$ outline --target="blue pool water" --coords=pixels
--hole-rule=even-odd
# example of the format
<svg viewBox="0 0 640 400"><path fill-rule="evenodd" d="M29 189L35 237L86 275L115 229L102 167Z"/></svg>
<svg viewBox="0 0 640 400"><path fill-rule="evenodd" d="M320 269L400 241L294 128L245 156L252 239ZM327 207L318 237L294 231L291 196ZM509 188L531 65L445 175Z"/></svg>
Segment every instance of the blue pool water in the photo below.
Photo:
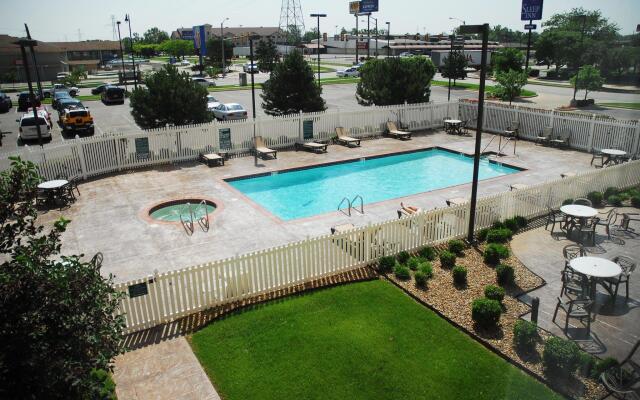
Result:
<svg viewBox="0 0 640 400"><path fill-rule="evenodd" d="M423 151L392 155L286 172L270 175L228 180L229 184L283 220L289 220L306 217L337 210L338 205L343 197L351 199L359 193L363 198L365 204L382 201L470 182L472 178L473 168L473 158L439 149L430 149ZM519 169L482 160L478 178L485 179L519 172Z"/></svg>

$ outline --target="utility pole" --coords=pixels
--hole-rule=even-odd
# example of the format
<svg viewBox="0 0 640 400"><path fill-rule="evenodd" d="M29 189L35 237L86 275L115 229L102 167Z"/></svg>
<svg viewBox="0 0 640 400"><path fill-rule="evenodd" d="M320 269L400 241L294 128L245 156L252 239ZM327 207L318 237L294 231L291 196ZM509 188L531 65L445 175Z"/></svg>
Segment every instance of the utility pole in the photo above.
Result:
<svg viewBox="0 0 640 400"><path fill-rule="evenodd" d="M355 64L358 64L359 62L359 47L358 49L359 43L359 31L358 20L359 16L358 13L355 13L356 25L356 50L355 54L356 56L356 60Z"/></svg>
<svg viewBox="0 0 640 400"><path fill-rule="evenodd" d="M43 93L41 80L38 68L38 65L35 51L33 47L30 47L31 54L32 56L32 60L34 64L34 68L36 76L36 79L38 91L38 95L39 97L43 97ZM29 40L32 40L29 29L26 23L24 23L28 41Z"/></svg>
<svg viewBox="0 0 640 400"><path fill-rule="evenodd" d="M29 64L26 52L25 47L29 47L33 55L34 51L32 47L37 46L37 41L29 39L22 39L14 43L20 46L22 59L25 71L29 92L30 103L33 111L34 121L36 125L36 129L38 137L38 141L41 148L43 147L42 136L40 122L37 110L37 105L40 100L35 97L32 84L31 77L29 69Z"/></svg>
<svg viewBox="0 0 640 400"><path fill-rule="evenodd" d="M387 58L391 57L390 56L390 22L387 21L386 23L387 27Z"/></svg>
<svg viewBox="0 0 640 400"><path fill-rule="evenodd" d="M448 78L448 102L450 101L451 85L451 77L452 61L451 59L453 50L454 42L454 37L453 33L450 37L450 50L448 62L448 72L447 70Z"/></svg>
<svg viewBox="0 0 640 400"><path fill-rule="evenodd" d="M254 66L253 39L254 40L253 36L249 37L250 50L251 76L251 81L252 103L253 130L253 141L255 144L256 130L255 132L256 126L255 122L256 116L255 93L255 86L254 79L255 71L253 70ZM257 151L254 151L254 165L257 165Z"/></svg>
<svg viewBox="0 0 640 400"><path fill-rule="evenodd" d="M229 19L228 17L224 19L223 20L220 25L220 30L221 50L222 68L223 78L227 77L226 76L225 65L225 52L224 39L223 26L224 22L228 20ZM252 67L253 69L253 64Z"/></svg>
<svg viewBox="0 0 640 400"><path fill-rule="evenodd" d="M378 40L379 36L378 27L378 19L374 17L370 17L374 19L375 23L375 38L376 42L375 47L375 54L376 60L378 57Z"/></svg>
<svg viewBox="0 0 640 400"><path fill-rule="evenodd" d="M126 14L125 18L125 22L128 22L129 31L130 45L131 46L130 51L132 65L133 69L134 79L134 86L136 90L137 88L137 76L135 63L133 51L133 42L132 37L131 22L129 14Z"/></svg>
<svg viewBox="0 0 640 400"><path fill-rule="evenodd" d="M530 53L531 42L532 30L533 24L532 26L532 21L530 18L529 22L528 27L529 25L528 32L528 38L526 56L525 69L525 73L527 73L529 65Z"/></svg>
<svg viewBox="0 0 640 400"><path fill-rule="evenodd" d="M117 26L119 43L121 59L122 71L122 76L125 87L125 91L127 91L128 93L127 79L125 71L125 67L124 60L122 42L120 30L120 27L121 21L117 21Z"/></svg>
<svg viewBox="0 0 640 400"><path fill-rule="evenodd" d="M370 57L370 17L371 13L367 13L367 59L371 58Z"/></svg>
<svg viewBox="0 0 640 400"><path fill-rule="evenodd" d="M321 14L315 13L310 15L313 18L317 18L317 38L318 42L317 43L317 68L318 78L317 83L319 88L321 84L320 81L321 77L320 72L320 18L325 16L326 18L327 14Z"/></svg>

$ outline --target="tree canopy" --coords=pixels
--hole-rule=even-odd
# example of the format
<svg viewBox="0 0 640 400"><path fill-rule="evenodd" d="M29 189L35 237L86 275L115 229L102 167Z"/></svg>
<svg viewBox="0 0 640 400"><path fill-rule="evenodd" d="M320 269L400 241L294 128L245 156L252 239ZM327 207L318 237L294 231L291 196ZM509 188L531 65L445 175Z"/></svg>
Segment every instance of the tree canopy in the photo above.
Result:
<svg viewBox="0 0 640 400"><path fill-rule="evenodd" d="M522 70L524 57L523 53L519 49L513 48L502 48L492 54L491 61L492 67L495 74L512 70L518 71Z"/></svg>
<svg viewBox="0 0 640 400"><path fill-rule="evenodd" d="M193 55L195 51L192 41L175 39L176 40L167 40L161 43L159 49L164 52L172 56L177 57L183 57L189 55Z"/></svg>
<svg viewBox="0 0 640 400"><path fill-rule="evenodd" d="M194 82L188 72L180 72L174 65L165 65L162 70L148 75L145 80L146 87L140 86L131 93L130 99L131 113L136 123L144 129L161 127L203 123L212 121L212 116L207 110L207 97L208 91L202 86Z"/></svg>
<svg viewBox="0 0 640 400"><path fill-rule="evenodd" d="M373 59L366 62L360 69L360 80L357 87L356 96L359 103L363 105L384 105L401 104L405 102L412 103L429 102L431 81L435 73L435 67L429 58L417 56L416 57Z"/></svg>
<svg viewBox="0 0 640 400"><path fill-rule="evenodd" d="M208 65L215 66L222 68L222 45L219 37L210 38L206 43L207 53L207 59L206 61ZM224 40L224 51L225 61L226 65L230 65L228 63L233 57L233 51L234 45L228 40Z"/></svg>
<svg viewBox="0 0 640 400"><path fill-rule="evenodd" d="M600 70L595 67L591 65L585 65L579 69L579 72L570 79L571 84L579 90L585 90L585 95L584 99L586 100L589 92L592 91L597 91L601 89L604 83L604 79L601 77Z"/></svg>
<svg viewBox="0 0 640 400"><path fill-rule="evenodd" d="M454 80L454 86L456 80L460 79L464 79L466 76L465 68L468 66L468 61L463 52L458 50L454 50L451 54L443 59L444 64L442 70L442 76L445 78L450 78Z"/></svg>
<svg viewBox="0 0 640 400"><path fill-rule="evenodd" d="M270 115L285 115L301 112L309 112L324 111L326 108L324 100L321 96L323 90L317 84L314 78L314 74L309 64L305 61L301 52L296 49L285 56L282 62L276 64L269 79L263 85L261 97L263 101L262 106L266 113Z"/></svg>
<svg viewBox="0 0 640 400"><path fill-rule="evenodd" d="M502 99L502 100L509 101L509 105L517 97L521 94L521 90L527 82L527 75L525 71L509 69L510 70L497 73L495 78L498 84L496 86L494 90L494 94Z"/></svg>
<svg viewBox="0 0 640 400"><path fill-rule="evenodd" d="M270 38L266 41L264 40L260 40L255 51L255 59L257 60L257 64L260 71L271 72L276 64L279 60L279 53L277 47Z"/></svg>
<svg viewBox="0 0 640 400"><path fill-rule="evenodd" d="M13 399L95 399L95 370L108 370L114 357L121 352L123 318L114 316L122 294L113 290L113 277L105 278L100 274L100 263L95 258L88 262L82 254L65 256L60 255L61 243L60 238L70 221L60 217L52 226L40 226L35 205L37 186L41 179L34 164L11 156L11 169L0 173L0 260L0 346L0 398Z"/></svg>
<svg viewBox="0 0 640 400"><path fill-rule="evenodd" d="M146 31L143 35L142 41L146 44L159 44L170 39L168 32L163 31L156 27L152 27Z"/></svg>
<svg viewBox="0 0 640 400"><path fill-rule="evenodd" d="M511 30L510 28L499 25L495 25L490 27L489 36L489 41L496 41L504 43L527 43L528 37L528 32L518 31ZM536 40L539 34L536 32L532 32L532 44Z"/></svg>

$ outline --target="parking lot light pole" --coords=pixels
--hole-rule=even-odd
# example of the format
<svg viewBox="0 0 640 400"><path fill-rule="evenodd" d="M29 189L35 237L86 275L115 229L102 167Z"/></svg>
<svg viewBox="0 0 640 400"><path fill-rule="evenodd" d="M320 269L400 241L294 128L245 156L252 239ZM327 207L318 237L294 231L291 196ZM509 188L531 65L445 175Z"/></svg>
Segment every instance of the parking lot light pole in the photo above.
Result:
<svg viewBox="0 0 640 400"><path fill-rule="evenodd" d="M390 22L387 21L386 23L387 27L387 58L391 57L390 56Z"/></svg>
<svg viewBox="0 0 640 400"><path fill-rule="evenodd" d="M371 58L370 57L370 19L371 13L367 13L367 59Z"/></svg>
<svg viewBox="0 0 640 400"><path fill-rule="evenodd" d="M358 49L359 41L359 29L358 20L359 16L358 13L355 13L356 25L356 47L355 51L356 59L355 65L359 63L359 47Z"/></svg>
<svg viewBox="0 0 640 400"><path fill-rule="evenodd" d="M378 29L378 19L374 17L370 17L375 20L375 38L376 42L375 49L375 54L376 60L378 57L378 40L379 36Z"/></svg>
<svg viewBox="0 0 640 400"><path fill-rule="evenodd" d="M576 98L578 87L579 69L580 71L582 57L580 55L578 62L578 68L576 74L576 78L574 81L574 91L572 105L575 106L576 102L577 104ZM582 20L581 36L580 47L581 51L583 51L583 46L585 31L587 16L583 14L576 16L576 18L581 18Z"/></svg>
<svg viewBox="0 0 640 400"><path fill-rule="evenodd" d="M125 68L123 52L122 41L121 37L120 28L121 21L117 21L118 34L120 51L122 70L122 79L124 83L125 87L125 91L128 92L127 81L125 73Z"/></svg>
<svg viewBox="0 0 640 400"><path fill-rule="evenodd" d="M37 104L36 98L34 94L33 89L30 72L29 69L29 65L25 47L29 47L33 55L34 52L33 47L37 45L37 41L29 39L22 39L14 43L20 46L21 53L23 65L25 69L25 78L26 76L29 92L29 97L33 112L34 119L37 133L38 137L38 141L41 148L43 146L41 129L38 116L36 103Z"/></svg>
<svg viewBox="0 0 640 400"><path fill-rule="evenodd" d="M254 66L254 61L253 44L254 36L249 36L250 51L251 79L252 104L253 129L253 139L255 144L256 130L256 126L255 122L256 116L255 91L255 85L254 78L255 72L253 68ZM257 165L257 151L254 151L254 165Z"/></svg>
<svg viewBox="0 0 640 400"><path fill-rule="evenodd" d="M227 18L223 19L220 25L220 31L221 49L222 69L223 78L227 77L226 76L225 65L225 55L224 40L223 25L225 21L229 20L228 16Z"/></svg>
<svg viewBox="0 0 640 400"><path fill-rule="evenodd" d="M133 51L133 43L132 36L131 23L130 19L129 14L125 14L125 22L128 22L129 31L130 45L131 47L130 52L132 60L132 64L134 76L134 86L136 90L137 88L137 77L135 63Z"/></svg>
<svg viewBox="0 0 640 400"><path fill-rule="evenodd" d="M317 18L317 41L318 39L317 46L317 66L318 78L317 82L319 88L321 84L320 81L321 77L320 72L320 18L323 17L327 17L327 14L323 14L316 13L309 15L313 18Z"/></svg>
<svg viewBox="0 0 640 400"><path fill-rule="evenodd" d="M481 25L464 25L460 27L460 32L464 35L465 33L470 34L482 34L482 40L481 62L480 77L480 85L479 89L476 134L475 141L474 164L471 198L469 216L468 236L467 239L469 243L474 243L475 220L480 159L483 117L486 72L489 24L485 24Z"/></svg>

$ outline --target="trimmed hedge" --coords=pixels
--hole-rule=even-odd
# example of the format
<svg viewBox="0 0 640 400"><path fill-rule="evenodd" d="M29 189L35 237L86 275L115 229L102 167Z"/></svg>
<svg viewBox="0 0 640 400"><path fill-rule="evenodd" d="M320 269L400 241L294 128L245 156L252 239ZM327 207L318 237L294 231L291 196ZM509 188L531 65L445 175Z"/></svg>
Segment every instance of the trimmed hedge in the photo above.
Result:
<svg viewBox="0 0 640 400"><path fill-rule="evenodd" d="M431 263L427 261L423 263L418 267L418 272L420 272L424 273L427 279L431 279L433 276L433 268Z"/></svg>
<svg viewBox="0 0 640 400"><path fill-rule="evenodd" d="M431 261L435 260L436 256L436 252L434 248L429 246L426 246L419 251L419 256L420 256L430 261Z"/></svg>
<svg viewBox="0 0 640 400"><path fill-rule="evenodd" d="M574 199L570 198L569 199L565 199L562 203L562 205L568 205L573 204Z"/></svg>
<svg viewBox="0 0 640 400"><path fill-rule="evenodd" d="M509 258L509 249L505 246L501 244L495 243L491 243L486 246L483 254L483 258L486 263L493 265L495 265L499 263L501 259Z"/></svg>
<svg viewBox="0 0 640 400"><path fill-rule="evenodd" d="M516 216L515 219L520 230L521 229L525 228L528 224L528 219L522 216Z"/></svg>
<svg viewBox="0 0 640 400"><path fill-rule="evenodd" d="M421 271L417 271L414 276L415 282L417 287L425 287L428 279L425 273Z"/></svg>
<svg viewBox="0 0 640 400"><path fill-rule="evenodd" d="M402 251L397 254L396 258L400 264L406 264L410 257L411 257L408 252L404 251Z"/></svg>
<svg viewBox="0 0 640 400"><path fill-rule="evenodd" d="M597 191L593 191L587 194L587 199L589 199L594 207L598 207L601 206L603 201L604 197L603 193Z"/></svg>
<svg viewBox="0 0 640 400"><path fill-rule="evenodd" d="M619 195L612 195L608 197L607 198L607 202L612 205L618 207L622 206L623 198Z"/></svg>
<svg viewBox="0 0 640 400"><path fill-rule="evenodd" d="M631 204L633 207L640 208L640 196L635 196L631 197Z"/></svg>
<svg viewBox="0 0 640 400"><path fill-rule="evenodd" d="M512 285L515 280L515 272L513 267L509 265L505 264L501 264L496 267L496 278L499 284L503 286L508 285Z"/></svg>
<svg viewBox="0 0 640 400"><path fill-rule="evenodd" d="M379 262L378 269L380 273L386 273L391 272L394 267L396 262L395 257L391 256L383 256L385 257L381 257Z"/></svg>
<svg viewBox="0 0 640 400"><path fill-rule="evenodd" d="M420 265L421 264L426 261L426 260L420 257L410 257L406 263L406 264L408 268L414 271L416 271Z"/></svg>
<svg viewBox="0 0 640 400"><path fill-rule="evenodd" d="M442 268L449 269L453 268L455 266L456 260L456 255L448 251L442 251L439 256Z"/></svg>
<svg viewBox="0 0 640 400"><path fill-rule="evenodd" d="M512 237L513 233L511 229L507 228L499 228L497 229L492 229L488 232L486 240L490 243L505 243L509 241ZM511 221L516 225L515 221Z"/></svg>
<svg viewBox="0 0 640 400"><path fill-rule="evenodd" d="M460 286L465 285L466 285L467 281L467 270L466 268L462 266L457 265L453 268L452 272L453 280L455 284Z"/></svg>
<svg viewBox="0 0 640 400"><path fill-rule="evenodd" d="M510 218L505 220L504 223L506 228L507 228L513 232L517 232L519 228L518 222L517 221L514 216L514 218Z"/></svg>
<svg viewBox="0 0 640 400"><path fill-rule="evenodd" d="M604 198L608 199L610 196L618 194L620 192L618 188L614 187L607 187L603 194Z"/></svg>
<svg viewBox="0 0 640 400"><path fill-rule="evenodd" d="M505 289L499 286L493 285L487 285L484 290L484 294L486 298L500 302L504 299L505 293Z"/></svg>
<svg viewBox="0 0 640 400"><path fill-rule="evenodd" d="M531 352L535 349L535 344L539 337L536 324L532 322L519 319L515 324L513 329L514 339L514 346L522 351Z"/></svg>
<svg viewBox="0 0 640 400"><path fill-rule="evenodd" d="M499 321L502 310L500 303L498 301L485 298L481 298L473 301L472 306L472 319L481 327L485 329L495 327Z"/></svg>
<svg viewBox="0 0 640 400"><path fill-rule="evenodd" d="M607 370L611 368L619 365L619 363L614 357L608 357L601 360L596 361L591 371L591 378L595 379L599 379L600 375Z"/></svg>
<svg viewBox="0 0 640 400"><path fill-rule="evenodd" d="M412 277L411 276L409 268L404 265L400 264L396 264L394 268L394 274L398 279L403 280L408 280Z"/></svg>
<svg viewBox="0 0 640 400"><path fill-rule="evenodd" d="M464 242L461 240L450 240L448 244L448 250L452 253L456 254L458 256L463 255L463 252L466 246Z"/></svg>
<svg viewBox="0 0 640 400"><path fill-rule="evenodd" d="M545 369L545 373L550 376L555 375L568 376L576 370L580 360L580 350L578 346L575 342L557 337L550 337L545 344L543 354L543 364Z"/></svg>
<svg viewBox="0 0 640 400"><path fill-rule="evenodd" d="M490 229L489 228L485 228L480 230L479 230L476 235L478 241L483 242L485 241L488 233Z"/></svg>

